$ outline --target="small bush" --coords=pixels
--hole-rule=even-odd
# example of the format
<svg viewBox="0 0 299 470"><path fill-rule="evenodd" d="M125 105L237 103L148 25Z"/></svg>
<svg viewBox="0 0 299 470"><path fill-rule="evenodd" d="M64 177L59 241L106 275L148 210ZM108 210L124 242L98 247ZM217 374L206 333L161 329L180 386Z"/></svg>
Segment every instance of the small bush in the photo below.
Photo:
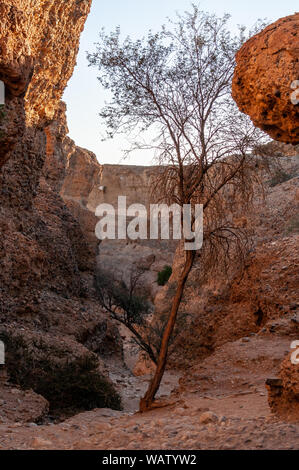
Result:
<svg viewBox="0 0 299 470"><path fill-rule="evenodd" d="M159 286L164 286L168 281L172 273L172 269L171 266L167 266L164 266L163 270L158 273L157 282Z"/></svg>
<svg viewBox="0 0 299 470"><path fill-rule="evenodd" d="M299 233L299 213L297 214L289 220L288 224L286 228L286 232L287 234L294 233Z"/></svg>
<svg viewBox="0 0 299 470"><path fill-rule="evenodd" d="M291 174L289 174L283 171L277 171L275 175L273 177L268 183L270 187L274 187L279 184L283 183L291 179L297 175Z"/></svg>
<svg viewBox="0 0 299 470"><path fill-rule="evenodd" d="M95 408L106 408L121 409L121 401L112 384L103 376L98 371L99 362L97 356L89 352L84 353L79 356L68 358L68 351L54 347L40 339L27 341L20 335L1 332L0 336L5 344L7 353L6 363L11 381L24 389L32 389L49 401L51 414L58 416L62 414L72 415L81 410L91 410Z"/></svg>

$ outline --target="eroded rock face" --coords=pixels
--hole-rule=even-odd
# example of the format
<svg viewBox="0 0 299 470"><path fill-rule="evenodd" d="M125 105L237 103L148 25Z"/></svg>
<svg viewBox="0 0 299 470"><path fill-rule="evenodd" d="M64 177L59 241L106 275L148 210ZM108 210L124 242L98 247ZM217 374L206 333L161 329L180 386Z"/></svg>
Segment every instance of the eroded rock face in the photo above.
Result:
<svg viewBox="0 0 299 470"><path fill-rule="evenodd" d="M268 398L269 406L274 413L279 415L286 419L298 421L299 417L299 371L298 364L292 363L292 354L289 354L284 360L281 365L279 379L271 380L267 380Z"/></svg>
<svg viewBox="0 0 299 470"><path fill-rule="evenodd" d="M61 97L67 83L72 74L75 64L80 35L90 8L91 0L76 1L52 0L48 1L44 0L35 1L31 0L1 0L0 5L1 28L0 33L0 78L5 84L6 92L5 119L0 124L0 168L10 157L9 151L21 140L26 128L37 126L40 128L45 126L46 122L54 118ZM33 160L36 155L29 155Z"/></svg>
<svg viewBox="0 0 299 470"><path fill-rule="evenodd" d="M241 111L249 115L254 124L266 132L275 140L292 144L299 144L299 92L297 96L297 104L293 104L291 99L296 87L295 81L299 79L299 13L280 19L246 42L236 55L237 65L233 81L232 94ZM297 90L299 87L299 82L297 82ZM294 88L291 88L292 83Z"/></svg>
<svg viewBox="0 0 299 470"><path fill-rule="evenodd" d="M79 45L80 34L90 9L91 0L1 0L0 5L1 28L0 35L0 79L4 81L10 94L17 96L25 95L26 118L29 124L39 124L45 120L53 118L59 102L67 83L73 72Z"/></svg>
<svg viewBox="0 0 299 470"><path fill-rule="evenodd" d="M1 28L0 37L0 78L6 85L5 115L2 123L0 160L3 165L0 173L1 233L0 259L1 271L1 290L13 291L12 287L42 288L41 278L49 287L53 282L60 284L59 276L54 275L55 270L59 265L61 274L67 265L68 274L64 273L65 282L71 289L74 279L78 289L78 267L81 263L78 258L78 243L73 244L74 238L81 240L80 225L73 219L57 193L64 176L65 159L61 147L55 143L51 152L47 135L49 128L49 119L56 118L52 123L56 140L62 141L65 136L67 128L63 115L64 109L60 102L60 98L75 65L80 35L92 1L34 1L0 1ZM57 256L50 247L55 247L55 236L60 236L60 242L66 247ZM47 270L51 266L52 275ZM51 261L51 250L54 256ZM6 302L2 296L1 302Z"/></svg>
<svg viewBox="0 0 299 470"><path fill-rule="evenodd" d="M98 305L92 284L95 257L77 219L67 207L59 193L65 176L68 154L74 151L75 144L66 136L65 106L59 101L75 65L80 35L92 0L51 0L47 1L15 0L0 1L0 78L6 85L5 115L0 124L0 319L2 339L12 344L10 351L14 351L15 333L30 339L30 344L37 342L46 358L48 350L56 351L56 345L63 345L57 357L63 356L66 363L69 353L78 350L83 361L91 353L84 343L95 344L94 351L105 351L107 320ZM92 373L98 375L96 379L105 382L103 365L98 363ZM26 386L25 376L20 368L16 383ZM11 364L10 376L14 366L13 353L8 351L7 364ZM69 349L64 348L64 344L69 344Z"/></svg>
<svg viewBox="0 0 299 470"><path fill-rule="evenodd" d="M66 176L63 181L63 185L61 189L60 193L64 200L74 201L78 203L83 207L88 207L89 199L90 195L93 191L97 190L101 183L102 166L98 162L95 154L85 149L78 147L73 143L71 152L69 152L66 167ZM96 208L89 208L92 210Z"/></svg>

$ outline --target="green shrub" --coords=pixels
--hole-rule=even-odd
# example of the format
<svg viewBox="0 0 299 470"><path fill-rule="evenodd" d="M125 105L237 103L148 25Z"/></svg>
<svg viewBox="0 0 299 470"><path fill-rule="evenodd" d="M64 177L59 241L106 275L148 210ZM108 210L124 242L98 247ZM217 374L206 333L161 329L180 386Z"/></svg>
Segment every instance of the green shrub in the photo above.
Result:
<svg viewBox="0 0 299 470"><path fill-rule="evenodd" d="M159 272L157 278L157 282L159 286L164 286L168 281L172 273L172 269L171 266L165 265L167 266L164 266L163 270Z"/></svg>
<svg viewBox="0 0 299 470"><path fill-rule="evenodd" d="M293 174L289 174L281 170L279 172L278 170L271 180L268 181L268 183L270 187L274 187L279 184L283 183L291 179L297 175Z"/></svg>
<svg viewBox="0 0 299 470"><path fill-rule="evenodd" d="M79 411L97 408L104 408L121 409L121 401L112 384L98 372L99 361L95 354L88 352L77 357L68 359L68 352L47 343L39 338L28 342L20 335L15 335L1 331L0 338L4 341L6 348L6 363L11 382L15 383L24 389L32 389L49 401L51 414L59 416L61 414L74 414Z"/></svg>
<svg viewBox="0 0 299 470"><path fill-rule="evenodd" d="M295 233L299 233L299 214L298 212L295 216L290 219L286 228L286 233L289 234L295 232Z"/></svg>

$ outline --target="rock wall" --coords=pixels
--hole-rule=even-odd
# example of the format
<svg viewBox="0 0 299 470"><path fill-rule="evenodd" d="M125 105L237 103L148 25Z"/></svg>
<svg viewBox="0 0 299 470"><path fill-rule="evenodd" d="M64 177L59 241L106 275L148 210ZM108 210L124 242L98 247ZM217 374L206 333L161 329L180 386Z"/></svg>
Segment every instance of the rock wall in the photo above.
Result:
<svg viewBox="0 0 299 470"><path fill-rule="evenodd" d="M93 275L95 255L77 219L67 207L59 194L64 178L68 155L74 151L74 144L66 135L65 106L59 101L75 66L80 35L90 8L91 0L45 0L41 1L25 0L0 1L0 79L4 81L6 88L6 101L0 131L0 316L1 336L9 346L7 352L9 375L21 386L34 388L35 382L27 383L28 375L21 360L17 376L13 365L20 360L20 350L28 358L27 362L35 361L37 350L47 372L55 363L62 374L71 356L78 363L85 358L90 361L90 369L84 371L94 392L100 397L98 387L105 373L104 366L96 356L91 357L84 344L88 341L93 351L108 354L118 350L117 336L98 307L93 289ZM111 394L115 406L119 406L118 399ZM84 400L79 389L73 392ZM55 397L51 396L50 407L54 406ZM63 344L69 344L63 357ZM106 405L98 401L97 406ZM46 384L39 384L39 390Z"/></svg>
<svg viewBox="0 0 299 470"><path fill-rule="evenodd" d="M53 276L57 263L52 263L50 252L55 248L52 239L55 235L45 220L52 214L55 229L69 234L64 239L68 247L65 251L72 251L73 240L80 239L78 223L71 218L57 192L64 175L63 169L65 162L58 147L51 154L47 140L49 121L56 114L56 121L51 125L56 127L56 136L59 141L66 131L66 122L60 119L62 114L60 101L65 85L73 70L81 32L90 6L90 1L76 2L57 2L8 1L0 3L1 24L0 43L1 50L0 67L0 77L6 85L6 103L1 136L2 163L7 162L2 167L0 177L1 225L2 234L1 241L1 288L10 291L12 278L16 287L20 288L20 283L26 285L30 279L30 289L35 285L40 287L42 278L47 285L59 284L59 277ZM68 274L65 281L71 289L78 289L78 271L63 254L61 264L61 272L66 270ZM67 257L80 264L78 256L79 243L75 243L74 255ZM59 216L54 210L65 212L65 218ZM69 222L73 229L68 231L67 227Z"/></svg>
<svg viewBox="0 0 299 470"><path fill-rule="evenodd" d="M254 232L253 242L242 276L212 271L202 283L201 275L204 270L201 259L194 267L187 282L178 318L182 318L183 324L181 331L171 349L170 367L179 367L187 370L181 384L189 390L194 386L204 392L206 386L217 380L217 365L211 365L207 359L218 353L236 344L241 344L241 351L248 342L254 350L256 342L260 342L266 352L258 354L253 368L261 372L262 362L266 356L274 363L263 370L264 380L260 385L264 388L268 378L269 403L273 412L289 419L298 420L298 366L290 363L289 353L292 341L299 340L298 274L299 256L299 155L295 157L284 157L281 163L283 179L274 177L265 183L265 199L256 204L254 213L245 215L247 226ZM156 309L160 314L167 313L172 296L173 284L176 280L180 261L179 252L173 267L173 274L168 283L155 299ZM241 383L240 374L236 370L234 375L229 375L222 381ZM231 362L242 363L235 351L230 358ZM202 365L206 360L209 365L206 369ZM225 387L221 384L221 391Z"/></svg>
<svg viewBox="0 0 299 470"><path fill-rule="evenodd" d="M1 0L0 5L1 28L0 37L0 79L4 81L10 95L18 97L24 96L25 102L26 121L28 125L40 125L47 120L54 118L60 99L74 68L79 45L80 36L91 5L91 0Z"/></svg>
<svg viewBox="0 0 299 470"><path fill-rule="evenodd" d="M279 379L271 379L267 380L268 398L269 405L273 412L285 419L293 421L299 421L299 371L298 364L293 364L291 360L291 354L289 354L281 364L280 369Z"/></svg>
<svg viewBox="0 0 299 470"><path fill-rule="evenodd" d="M294 146L299 144L299 12L293 15L280 19L246 42L236 55L237 65L233 81L232 94L241 111L249 115L255 125L265 131L274 139ZM287 358L282 364L278 379L269 382L269 404L274 412L290 417L298 418L298 373L296 366L292 366ZM298 217L298 204L296 200L297 213L293 217L293 222L290 226L294 231ZM298 154L298 148L294 147L294 151L290 148L283 148L290 155ZM295 317L290 330L294 330L297 324ZM293 194L297 200L298 188ZM292 267L292 258L287 261ZM292 278L288 282L293 283ZM283 198L285 202L285 194Z"/></svg>
<svg viewBox="0 0 299 470"><path fill-rule="evenodd" d="M66 104L61 101L55 119L45 128L46 140L46 157L42 172L43 177L47 183L55 192L60 194L67 208L79 224L82 231L82 239L84 243L84 249L83 258L85 265L87 262L91 268L94 264L95 257L99 241L98 241L95 235L95 228L97 220L93 213L86 206L86 198L99 179L100 167L95 155L91 152L76 146L74 141L67 136L68 130L66 119Z"/></svg>
<svg viewBox="0 0 299 470"><path fill-rule="evenodd" d="M152 178L156 171L156 167L149 166L102 164L98 163L95 155L84 149L77 148L75 152L70 155L67 167L67 173L61 191L61 195L65 200L70 199L79 202L82 206L87 207L90 211L95 212L97 205L104 203L111 204L115 207L117 207L118 196L127 196L127 206L137 202L146 206L150 203L150 195Z"/></svg>
<svg viewBox="0 0 299 470"><path fill-rule="evenodd" d="M297 87L297 103L299 99L298 90L298 82L291 88L292 83L299 80L299 12L295 14L281 19L270 25L260 33L254 36L245 43L236 56L237 65L233 81L232 94L241 111L249 115L255 125L265 131L275 140L292 144L299 144L299 104L293 104L290 96L295 93Z"/></svg>
<svg viewBox="0 0 299 470"><path fill-rule="evenodd" d="M60 193L66 204L79 221L82 229L92 247L99 243L95 236L95 228L98 221L94 214L98 205L104 203L110 204L115 208L116 216L118 209L118 196L127 196L127 207L134 203L139 203L148 207L151 200L151 183L156 171L156 167L151 167L128 165L111 165L107 164L101 165L97 162L95 155L84 149L74 147L74 151L69 154L65 178ZM143 286L144 290L152 300L159 288L157 284L157 274L166 265L171 265L175 244L167 241L137 240L103 240L99 246L98 266L102 269L107 270L127 279L130 275L130 271L141 265L147 265L146 272L143 277Z"/></svg>

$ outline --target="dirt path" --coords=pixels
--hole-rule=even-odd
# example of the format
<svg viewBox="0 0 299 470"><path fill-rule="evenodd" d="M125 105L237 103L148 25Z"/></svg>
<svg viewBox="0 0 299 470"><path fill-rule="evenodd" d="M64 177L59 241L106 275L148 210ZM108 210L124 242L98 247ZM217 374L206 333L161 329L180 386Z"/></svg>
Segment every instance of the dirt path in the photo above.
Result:
<svg viewBox="0 0 299 470"><path fill-rule="evenodd" d="M192 367L180 382L180 386L168 399L172 405L143 414L134 413L140 397L147 385L148 377L136 378L122 368L111 370L111 376L117 383L123 397L125 410L121 412L105 409L82 413L62 423L39 426L32 424L22 424L0 425L0 449L165 449L169 450L184 449L299 449L299 423L286 423L272 416L268 406L265 385L265 378L276 373L278 364L288 349L289 339L285 338L256 336L249 339L229 343L220 348L212 355L197 366ZM160 393L168 394L178 381L178 374L167 373Z"/></svg>
<svg viewBox="0 0 299 470"><path fill-rule="evenodd" d="M21 425L0 426L0 445L2 449L174 449L298 449L299 424L289 424L281 422L270 417L267 408L265 398L253 393L250 397L245 396L211 400L195 398L187 404L183 402L176 406L157 410L142 415L138 414L130 415L109 410L96 410L78 415L58 425L36 426L31 424ZM207 408L212 412L206 413Z"/></svg>
<svg viewBox="0 0 299 470"><path fill-rule="evenodd" d="M151 378L150 374L139 376L135 376L133 372L136 365L139 359L139 355L140 351L138 347L132 340L132 336L125 327L120 326L119 330L123 341L123 362L120 361L116 362L114 358L106 363L106 367L109 372L109 376L122 399L123 410L129 413L133 413L139 411L139 401L144 395L148 387L149 382ZM171 371L166 371L162 380L160 388L158 392L157 397L169 396L174 389L178 387L182 373Z"/></svg>
<svg viewBox="0 0 299 470"><path fill-rule="evenodd" d="M128 413L134 413L138 411L140 398L142 398L146 391L151 377L148 375L140 377L135 377L129 370L119 369L115 367L110 370L109 375L122 399L123 410ZM165 373L157 397L159 398L169 396L171 393L178 385L180 374L170 371Z"/></svg>

